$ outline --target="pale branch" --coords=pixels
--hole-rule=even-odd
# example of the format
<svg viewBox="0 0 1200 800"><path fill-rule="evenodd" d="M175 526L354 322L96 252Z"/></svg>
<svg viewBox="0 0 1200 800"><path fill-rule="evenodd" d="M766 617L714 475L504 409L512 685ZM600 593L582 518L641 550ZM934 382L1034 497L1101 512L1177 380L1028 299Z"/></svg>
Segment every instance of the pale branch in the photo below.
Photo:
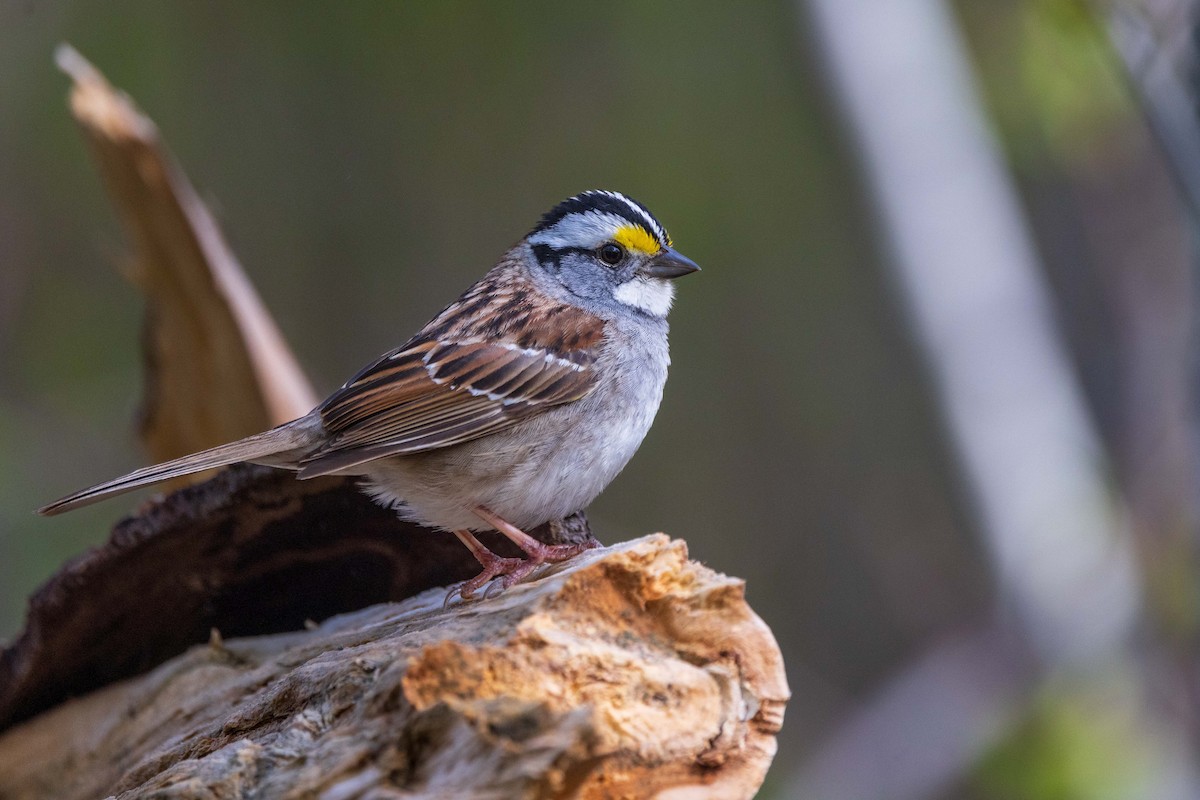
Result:
<svg viewBox="0 0 1200 800"><path fill-rule="evenodd" d="M222 235L219 226L164 143L154 122L77 52L65 44L57 52L58 65L73 79L70 107L81 128L133 249L125 275L139 288L146 305L142 342L145 380L139 430L141 440L153 460L165 460L256 433L308 413L318 399L277 326ZM187 477L174 482L178 486L196 481Z"/></svg>

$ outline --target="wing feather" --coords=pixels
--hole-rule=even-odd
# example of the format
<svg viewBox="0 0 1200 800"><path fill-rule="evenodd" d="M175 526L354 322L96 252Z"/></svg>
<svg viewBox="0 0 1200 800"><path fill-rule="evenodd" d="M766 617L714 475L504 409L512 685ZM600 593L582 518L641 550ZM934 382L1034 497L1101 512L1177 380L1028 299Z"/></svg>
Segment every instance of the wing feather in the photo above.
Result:
<svg viewBox="0 0 1200 800"><path fill-rule="evenodd" d="M531 293L520 260L505 260L436 317L408 343L369 365L319 407L327 441L301 461L300 478L332 473L387 455L418 453L462 443L499 431L546 409L583 398L596 384L594 365L603 336L604 322L584 310Z"/></svg>
<svg viewBox="0 0 1200 800"><path fill-rule="evenodd" d="M593 388L596 337L586 346L563 352L546 347L522 346L510 340L488 341L419 340L378 360L332 396L319 408L328 441L303 459L300 478L333 473L387 455L412 454L462 443L501 430L546 408L582 398Z"/></svg>

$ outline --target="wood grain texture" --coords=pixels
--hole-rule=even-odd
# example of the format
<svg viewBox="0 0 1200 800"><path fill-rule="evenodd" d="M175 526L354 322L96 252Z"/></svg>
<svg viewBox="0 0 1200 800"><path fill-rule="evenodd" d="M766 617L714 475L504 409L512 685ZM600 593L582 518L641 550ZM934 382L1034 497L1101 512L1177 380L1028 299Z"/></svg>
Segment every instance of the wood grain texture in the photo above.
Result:
<svg viewBox="0 0 1200 800"><path fill-rule="evenodd" d="M769 630L745 603L742 583L687 560L685 546L660 534L591 552L497 598L442 609L442 589L330 619L313 630L200 645L146 674L63 705L0 735L0 794L12 800L170 797L465 798L752 797L770 763L788 694L779 651Z"/></svg>
<svg viewBox="0 0 1200 800"><path fill-rule="evenodd" d="M76 51L64 45L57 54L59 65L73 80L69 106L82 130L132 247L132 257L123 272L141 290L146 306L142 342L145 375L139 434L146 451L156 461L163 461L256 433L308 413L319 400L283 337L221 233L218 224L164 144L155 124ZM196 482L190 477L176 480L176 486Z"/></svg>

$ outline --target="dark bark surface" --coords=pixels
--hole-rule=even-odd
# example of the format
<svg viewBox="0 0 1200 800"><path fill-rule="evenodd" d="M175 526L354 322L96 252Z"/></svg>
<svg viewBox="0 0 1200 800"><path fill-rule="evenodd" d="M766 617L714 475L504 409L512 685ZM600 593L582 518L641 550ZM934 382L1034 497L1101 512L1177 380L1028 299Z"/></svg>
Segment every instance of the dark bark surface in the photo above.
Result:
<svg viewBox="0 0 1200 800"><path fill-rule="evenodd" d="M472 577L479 565L453 536L406 523L359 492L351 479L332 478L298 481L289 473L262 467L238 466L218 474L214 479L151 502L116 525L107 543L70 561L30 599L26 629L0 656L0 730L69 698L147 670L208 638L214 629L227 638L302 629L306 623L381 602L398 601L435 586L443 586ZM587 535L586 519L580 514L533 532L547 542L576 541ZM501 554L520 554L495 533L480 538Z"/></svg>

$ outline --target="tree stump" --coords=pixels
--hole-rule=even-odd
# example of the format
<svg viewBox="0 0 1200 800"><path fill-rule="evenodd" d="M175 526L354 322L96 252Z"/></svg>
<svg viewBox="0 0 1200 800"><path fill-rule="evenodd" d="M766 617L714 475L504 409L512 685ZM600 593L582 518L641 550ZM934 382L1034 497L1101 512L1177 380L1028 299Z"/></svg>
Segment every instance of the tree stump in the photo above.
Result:
<svg viewBox="0 0 1200 800"><path fill-rule="evenodd" d="M687 560L685 545L659 534L586 554L500 596L443 608L444 588L331 618L310 630L224 641L218 635L148 673L67 702L0 735L0 796L13 800L32 798L313 797L329 800L400 797L527 798L673 797L744 798L754 795L770 763L788 694L779 650L769 630L745 603L742 583Z"/></svg>

